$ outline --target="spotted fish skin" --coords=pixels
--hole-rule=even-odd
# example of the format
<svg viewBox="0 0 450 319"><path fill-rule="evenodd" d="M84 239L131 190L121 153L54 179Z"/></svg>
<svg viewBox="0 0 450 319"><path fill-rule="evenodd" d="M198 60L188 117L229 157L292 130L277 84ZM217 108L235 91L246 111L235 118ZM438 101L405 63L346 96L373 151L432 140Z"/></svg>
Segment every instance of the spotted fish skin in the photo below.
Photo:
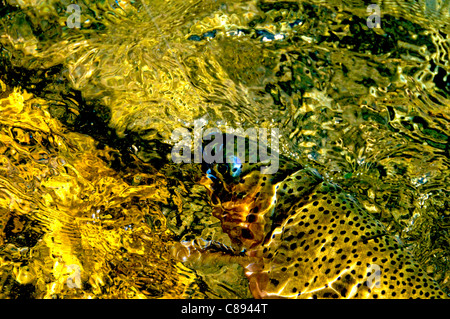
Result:
<svg viewBox="0 0 450 319"><path fill-rule="evenodd" d="M427 275L409 252L387 232L383 225L359 205L357 201L336 186L319 179L304 171L299 171L285 179L279 186L277 194L278 202L275 208L283 211L285 216L280 224L272 229L267 240L262 246L263 267L256 272L256 280L252 279L253 273L249 272L249 280L258 297L323 298L427 298L445 297L436 282ZM303 182L317 178L319 182L316 186L305 191Z"/></svg>
<svg viewBox="0 0 450 319"><path fill-rule="evenodd" d="M209 168L209 176L202 180L214 201L214 215L221 220L223 229L237 246L246 250L252 261L244 264L254 298L446 298L436 282L427 275L406 248L387 232L383 225L375 219L353 198L337 186L326 181L315 171L280 158L280 170L274 175L262 175L257 164L241 164L241 175L229 179L230 169L216 164Z"/></svg>

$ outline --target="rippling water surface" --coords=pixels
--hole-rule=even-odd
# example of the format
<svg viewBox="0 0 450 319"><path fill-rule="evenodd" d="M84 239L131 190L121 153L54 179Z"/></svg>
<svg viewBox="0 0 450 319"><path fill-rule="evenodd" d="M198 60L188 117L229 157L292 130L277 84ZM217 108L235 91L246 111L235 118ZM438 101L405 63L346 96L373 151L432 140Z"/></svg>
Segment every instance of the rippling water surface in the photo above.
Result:
<svg viewBox="0 0 450 319"><path fill-rule="evenodd" d="M185 241L214 241L231 248L230 238L222 230L219 219L215 218L205 189L196 182L200 173L195 166L174 164L171 160L171 132L178 127L192 129L196 119L207 127L274 128L280 129L280 154L317 169L326 179L342 186L411 251L424 270L437 281L445 292L450 294L450 214L449 134L450 130L450 2L444 0L431 7L432 1L373 1L381 7L381 28L367 28L367 1L239 1L131 0L77 1L80 11L80 28L68 26L70 0L0 0L0 298L248 298L252 296L242 267L229 258L214 262L180 262L172 252L177 243Z"/></svg>

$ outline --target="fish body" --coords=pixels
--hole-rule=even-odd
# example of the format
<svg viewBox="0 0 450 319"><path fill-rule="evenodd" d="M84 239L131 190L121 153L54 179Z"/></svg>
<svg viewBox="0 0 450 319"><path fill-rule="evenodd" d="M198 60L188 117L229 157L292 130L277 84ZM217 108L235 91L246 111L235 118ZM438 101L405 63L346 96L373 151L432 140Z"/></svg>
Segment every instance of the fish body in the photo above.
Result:
<svg viewBox="0 0 450 319"><path fill-rule="evenodd" d="M407 249L386 231L385 227L369 213L352 197L335 184L326 181L315 171L280 156L280 169L274 175L262 174L259 168L263 163L248 164L241 160L238 168L226 162L208 165L204 168L208 172L201 182L208 190L214 206L214 215L221 220L223 228L237 248L246 251L247 257L244 264L254 298L442 298L446 297L436 282L425 273ZM229 152L228 156L235 156Z"/></svg>

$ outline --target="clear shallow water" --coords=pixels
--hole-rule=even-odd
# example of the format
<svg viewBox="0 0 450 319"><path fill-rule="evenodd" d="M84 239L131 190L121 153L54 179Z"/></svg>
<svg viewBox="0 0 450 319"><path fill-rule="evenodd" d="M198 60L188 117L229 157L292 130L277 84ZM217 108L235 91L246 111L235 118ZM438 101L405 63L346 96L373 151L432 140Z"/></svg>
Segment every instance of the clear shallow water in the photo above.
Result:
<svg viewBox="0 0 450 319"><path fill-rule="evenodd" d="M449 2L444 2L431 12L424 2L381 2L381 29L368 29L366 23L366 2L189 1L119 1L79 2L81 11L80 28L67 28L69 1L6 1L1 11L2 109L1 117L2 189L1 297L54 297L187 297L251 297L242 267L232 263L184 265L172 258L171 247L180 241L198 238L232 244L212 213L205 190L194 182L197 170L170 162L171 132L178 127L192 128L194 119L202 118L206 127L280 128L280 153L318 169L326 177L357 197L362 204L411 250L426 271L448 292L448 202L449 48Z"/></svg>

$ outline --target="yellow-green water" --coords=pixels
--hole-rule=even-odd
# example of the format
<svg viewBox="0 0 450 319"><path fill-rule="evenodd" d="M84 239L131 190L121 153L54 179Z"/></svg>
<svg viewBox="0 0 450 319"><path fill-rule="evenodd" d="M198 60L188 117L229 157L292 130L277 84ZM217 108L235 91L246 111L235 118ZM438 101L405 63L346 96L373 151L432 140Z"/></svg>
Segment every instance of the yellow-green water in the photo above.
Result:
<svg viewBox="0 0 450 319"><path fill-rule="evenodd" d="M280 154L318 170L323 176L357 198L364 208L409 250L427 273L449 294L449 202L450 50L449 1L437 1L433 10L429 1L373 1L381 7L381 28L367 28L367 1L79 1L81 28L68 28L70 1L1 0L0 5L0 106L0 297L9 298L248 298L252 296L242 265L231 261L181 263L172 250L181 242L197 239L218 242L230 248L233 244L215 216L206 190L198 181L200 172L194 166L174 164L170 159L172 130L183 127L192 128L194 120L202 119L206 127L280 128Z"/></svg>

